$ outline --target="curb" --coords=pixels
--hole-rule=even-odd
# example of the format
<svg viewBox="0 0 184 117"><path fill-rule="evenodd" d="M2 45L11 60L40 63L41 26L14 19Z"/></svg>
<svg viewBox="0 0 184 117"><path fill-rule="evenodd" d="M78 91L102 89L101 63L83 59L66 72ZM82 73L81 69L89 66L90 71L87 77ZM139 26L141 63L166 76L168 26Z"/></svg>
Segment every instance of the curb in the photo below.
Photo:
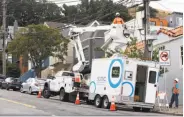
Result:
<svg viewBox="0 0 184 117"><path fill-rule="evenodd" d="M183 116L183 114L179 113L169 113L165 112L153 111L153 112L157 113L170 115L177 116Z"/></svg>

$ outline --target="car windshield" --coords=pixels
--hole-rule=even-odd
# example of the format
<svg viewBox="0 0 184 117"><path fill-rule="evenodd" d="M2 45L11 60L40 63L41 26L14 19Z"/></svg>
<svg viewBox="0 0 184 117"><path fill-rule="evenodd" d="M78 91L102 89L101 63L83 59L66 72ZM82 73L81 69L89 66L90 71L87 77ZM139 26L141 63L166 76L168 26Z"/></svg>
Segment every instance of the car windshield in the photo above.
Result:
<svg viewBox="0 0 184 117"><path fill-rule="evenodd" d="M6 78L5 80L6 82L10 82L14 79L10 77L8 78Z"/></svg>
<svg viewBox="0 0 184 117"><path fill-rule="evenodd" d="M21 80L19 78L15 78L14 80L13 78L14 82L19 82Z"/></svg>
<svg viewBox="0 0 184 117"><path fill-rule="evenodd" d="M67 72L63 72L62 76L70 76L74 77L75 76L74 73Z"/></svg>

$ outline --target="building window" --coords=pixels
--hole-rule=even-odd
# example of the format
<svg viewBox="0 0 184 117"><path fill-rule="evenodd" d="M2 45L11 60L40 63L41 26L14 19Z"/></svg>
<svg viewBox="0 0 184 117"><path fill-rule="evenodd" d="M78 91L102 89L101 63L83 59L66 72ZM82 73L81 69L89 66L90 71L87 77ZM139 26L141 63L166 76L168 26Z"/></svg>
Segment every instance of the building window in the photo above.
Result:
<svg viewBox="0 0 184 117"><path fill-rule="evenodd" d="M160 26L164 26L162 21L161 23L160 21Z"/></svg>
<svg viewBox="0 0 184 117"><path fill-rule="evenodd" d="M183 46L180 47L180 50L181 54L180 52L181 59L181 63L183 66Z"/></svg>
<svg viewBox="0 0 184 117"><path fill-rule="evenodd" d="M182 26L183 24L183 18L181 17L177 17L176 20L176 25L178 26Z"/></svg>
<svg viewBox="0 0 184 117"><path fill-rule="evenodd" d="M151 27L152 26L156 26L156 22L150 22Z"/></svg>

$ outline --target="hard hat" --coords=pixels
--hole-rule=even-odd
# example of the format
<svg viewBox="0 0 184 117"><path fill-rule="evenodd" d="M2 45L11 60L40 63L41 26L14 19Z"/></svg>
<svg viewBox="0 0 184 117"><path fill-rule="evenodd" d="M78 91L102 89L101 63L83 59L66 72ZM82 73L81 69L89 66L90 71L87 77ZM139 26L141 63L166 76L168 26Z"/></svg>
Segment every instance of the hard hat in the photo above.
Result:
<svg viewBox="0 0 184 117"><path fill-rule="evenodd" d="M120 16L120 13L118 12L117 11L116 16Z"/></svg>
<svg viewBox="0 0 184 117"><path fill-rule="evenodd" d="M178 82L180 80L178 78L174 78L176 79L174 80Z"/></svg>

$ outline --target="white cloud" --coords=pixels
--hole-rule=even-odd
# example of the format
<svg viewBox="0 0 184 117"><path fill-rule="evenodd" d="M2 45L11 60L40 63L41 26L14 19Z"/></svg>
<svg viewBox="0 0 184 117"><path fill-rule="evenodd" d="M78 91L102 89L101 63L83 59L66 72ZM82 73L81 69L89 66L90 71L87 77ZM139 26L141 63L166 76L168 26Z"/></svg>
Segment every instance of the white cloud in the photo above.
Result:
<svg viewBox="0 0 184 117"><path fill-rule="evenodd" d="M155 8L168 11L183 12L184 0L160 0L162 1L152 2L150 3L150 7L151 5L154 9Z"/></svg>

